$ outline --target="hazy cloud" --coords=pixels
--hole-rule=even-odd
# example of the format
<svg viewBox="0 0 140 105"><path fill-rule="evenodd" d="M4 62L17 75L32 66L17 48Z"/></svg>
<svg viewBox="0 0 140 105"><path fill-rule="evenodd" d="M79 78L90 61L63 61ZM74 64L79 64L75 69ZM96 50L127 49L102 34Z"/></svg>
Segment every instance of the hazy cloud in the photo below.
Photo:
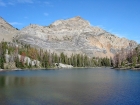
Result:
<svg viewBox="0 0 140 105"><path fill-rule="evenodd" d="M136 39L135 41L140 44L140 40L138 40Z"/></svg>
<svg viewBox="0 0 140 105"><path fill-rule="evenodd" d="M116 33L115 35L121 38L124 38L126 36L119 34Z"/></svg>
<svg viewBox="0 0 140 105"><path fill-rule="evenodd" d="M0 0L0 6L6 6L6 2L5 4L4 2Z"/></svg>
<svg viewBox="0 0 140 105"><path fill-rule="evenodd" d="M102 28L104 30L108 32L117 36L121 38L126 38L128 36L125 34L121 34L117 32L116 32L112 29L108 29L102 25L97 25L96 27ZM93 25L92 24L92 26L93 26Z"/></svg>
<svg viewBox="0 0 140 105"><path fill-rule="evenodd" d="M45 17L46 16L50 15L48 13L44 13Z"/></svg>
<svg viewBox="0 0 140 105"><path fill-rule="evenodd" d="M14 5L16 4L12 2L8 2L8 5Z"/></svg>
<svg viewBox="0 0 140 105"><path fill-rule="evenodd" d="M140 44L140 37L138 36L133 36L135 37L131 38L131 40L135 40L136 42Z"/></svg>
<svg viewBox="0 0 140 105"><path fill-rule="evenodd" d="M28 19L28 17L26 16L23 18Z"/></svg>
<svg viewBox="0 0 140 105"><path fill-rule="evenodd" d="M50 3L50 2L45 1L47 2L43 2L47 5L51 4Z"/></svg>
<svg viewBox="0 0 140 105"><path fill-rule="evenodd" d="M18 3L33 3L33 1L31 0L17 0Z"/></svg>
<svg viewBox="0 0 140 105"><path fill-rule="evenodd" d="M9 24L14 25L22 25L22 23L16 22L9 22Z"/></svg>
<svg viewBox="0 0 140 105"><path fill-rule="evenodd" d="M1 0L0 1L0 6L15 5L19 3L34 3L33 0L13 0L12 2L12 0L9 2L5 2Z"/></svg>
<svg viewBox="0 0 140 105"><path fill-rule="evenodd" d="M104 31L106 28L106 27L102 25L97 25L96 27L102 28ZM90 24L93 26L95 25Z"/></svg>
<svg viewBox="0 0 140 105"><path fill-rule="evenodd" d="M53 4L52 6L51 2L46 1L46 2L43 3L48 6L53 7Z"/></svg>

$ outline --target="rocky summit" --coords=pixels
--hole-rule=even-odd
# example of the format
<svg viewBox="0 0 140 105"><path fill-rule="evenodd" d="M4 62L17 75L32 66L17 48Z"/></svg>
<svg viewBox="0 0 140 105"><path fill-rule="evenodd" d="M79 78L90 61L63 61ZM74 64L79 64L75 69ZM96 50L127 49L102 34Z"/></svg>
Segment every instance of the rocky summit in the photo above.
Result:
<svg viewBox="0 0 140 105"><path fill-rule="evenodd" d="M125 38L120 38L98 27L91 26L89 22L78 16L76 17L65 20L60 20L56 21L48 26L40 26L35 24L31 24L17 32L17 30L15 29L7 23L2 23L6 25L4 29L3 26L0 20L0 33L5 32L8 36L10 40L12 33L15 33L16 39L23 43L32 45L33 46L44 49L45 50L49 50L53 52L59 53L63 52L67 54L68 55L81 53L79 54L85 54L91 57L95 56L96 57L112 57L115 53L123 48L124 49L129 49L130 47L134 47L133 48L137 46L137 44L135 41L129 40ZM0 36L1 38L1 33Z"/></svg>

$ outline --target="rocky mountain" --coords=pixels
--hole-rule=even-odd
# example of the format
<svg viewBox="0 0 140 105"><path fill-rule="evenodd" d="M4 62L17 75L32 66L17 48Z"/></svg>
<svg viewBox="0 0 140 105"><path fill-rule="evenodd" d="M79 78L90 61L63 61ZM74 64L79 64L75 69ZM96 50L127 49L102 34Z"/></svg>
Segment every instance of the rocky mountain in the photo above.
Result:
<svg viewBox="0 0 140 105"><path fill-rule="evenodd" d="M16 33L17 35L18 30L16 29L8 23L1 17L0 18L0 40L1 42L4 38L5 41L12 41L13 37L15 37Z"/></svg>
<svg viewBox="0 0 140 105"><path fill-rule="evenodd" d="M16 39L17 39L21 42L26 44L30 44L31 45L39 48L43 48L45 50L49 50L53 52L53 51L59 53L63 52L69 55L77 53L85 54L89 56L90 57L96 56L97 57L104 57L109 56L107 57L112 57L115 53L123 48L126 49L130 48L130 46L135 47L137 46L137 43L134 41L129 40L124 38L120 38L98 27L91 26L89 22L85 20L80 17L75 17L70 19L64 20L60 20L56 21L48 26L41 26L33 24L31 24L28 26L19 31L16 35L17 35Z"/></svg>

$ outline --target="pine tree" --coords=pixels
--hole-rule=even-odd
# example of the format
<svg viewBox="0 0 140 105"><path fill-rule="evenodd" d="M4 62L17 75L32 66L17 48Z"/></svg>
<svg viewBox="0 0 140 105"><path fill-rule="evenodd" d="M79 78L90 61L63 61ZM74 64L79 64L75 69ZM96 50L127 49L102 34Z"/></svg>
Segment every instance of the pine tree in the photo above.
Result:
<svg viewBox="0 0 140 105"><path fill-rule="evenodd" d="M20 65L19 58L17 56L15 60L16 67L18 67L19 69Z"/></svg>
<svg viewBox="0 0 140 105"><path fill-rule="evenodd" d="M137 63L137 58L138 57L134 56L132 58L132 66L135 67Z"/></svg>
<svg viewBox="0 0 140 105"><path fill-rule="evenodd" d="M84 67L88 67L88 58L85 54L84 59Z"/></svg>
<svg viewBox="0 0 140 105"><path fill-rule="evenodd" d="M140 55L138 55L138 63L140 63Z"/></svg>
<svg viewBox="0 0 140 105"><path fill-rule="evenodd" d="M63 51L60 55L60 63L65 63L65 57Z"/></svg>
<svg viewBox="0 0 140 105"><path fill-rule="evenodd" d="M54 61L55 63L59 63L59 60L57 54L55 52Z"/></svg>

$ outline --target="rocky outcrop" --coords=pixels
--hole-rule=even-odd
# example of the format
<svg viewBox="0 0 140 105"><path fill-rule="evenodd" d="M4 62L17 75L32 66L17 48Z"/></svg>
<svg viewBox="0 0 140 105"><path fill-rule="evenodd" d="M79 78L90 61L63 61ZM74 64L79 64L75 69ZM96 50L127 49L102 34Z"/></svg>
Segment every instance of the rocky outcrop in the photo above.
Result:
<svg viewBox="0 0 140 105"><path fill-rule="evenodd" d="M16 69L17 68L15 62L7 62L9 63L4 63L4 69Z"/></svg>
<svg viewBox="0 0 140 105"><path fill-rule="evenodd" d="M69 65L61 63L55 63L55 66L58 68L73 68L73 66L71 65Z"/></svg>
<svg viewBox="0 0 140 105"><path fill-rule="evenodd" d="M13 37L15 37L18 31L17 29L16 29L8 23L1 17L0 18L0 40L1 42L4 38L4 41L12 41Z"/></svg>
<svg viewBox="0 0 140 105"><path fill-rule="evenodd" d="M28 67L29 65L34 66L40 67L41 65L40 61L33 59L30 58L26 56L23 56L19 54L17 56L13 55L9 55L8 52L8 51L6 48L5 61L7 63L4 64L4 68L10 69L11 68L12 69L16 66L12 66L15 64L12 62L15 62L15 58L18 57L19 62L23 62L25 64L26 63ZM8 65L9 65L9 66L8 67Z"/></svg>
<svg viewBox="0 0 140 105"><path fill-rule="evenodd" d="M67 54L69 56L72 54L80 53L81 54L85 54L91 57L95 56L96 57L107 57L105 56L111 57L117 52L123 48L124 49L129 49L130 47L133 48L137 46L137 43L134 41L129 40L124 38L120 38L98 27L91 26L89 22L78 16L73 18L65 20L60 20L56 21L48 26L40 26L35 24L31 24L28 26L19 31L16 35L17 35L16 39L23 43L32 45L33 46L44 49L45 50L49 50L53 52L59 53L63 52Z"/></svg>

